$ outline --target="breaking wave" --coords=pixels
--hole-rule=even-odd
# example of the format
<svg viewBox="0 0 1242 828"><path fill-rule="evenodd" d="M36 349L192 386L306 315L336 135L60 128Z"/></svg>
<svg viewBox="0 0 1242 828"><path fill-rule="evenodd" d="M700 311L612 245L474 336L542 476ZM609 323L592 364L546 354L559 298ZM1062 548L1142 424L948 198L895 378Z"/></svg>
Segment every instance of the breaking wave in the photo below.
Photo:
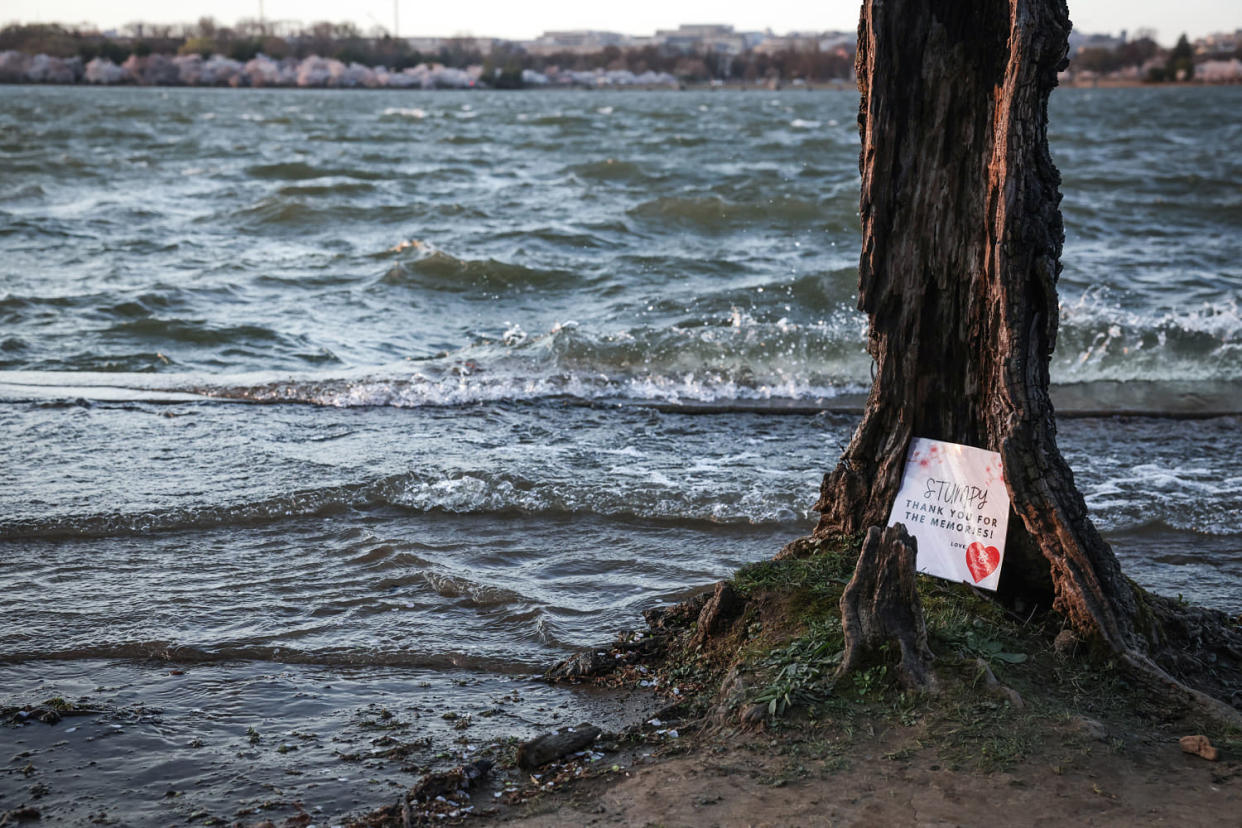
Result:
<svg viewBox="0 0 1242 828"><path fill-rule="evenodd" d="M593 481L536 480L505 472L466 472L402 473L370 482L293 492L258 501L100 514L64 514L38 518L0 520L0 537L10 540L123 537L162 532L259 525L387 507L415 512L469 515L568 515L583 514L650 521L751 525L780 525L810 518L809 510L792 510L784 493L736 493L722 499L710 497L691 480L673 480L655 472L616 488L601 487ZM443 594L462 595L460 587L447 582L432 586ZM487 596L475 596L475 600L487 602Z"/></svg>
<svg viewBox="0 0 1242 828"><path fill-rule="evenodd" d="M1109 299L1105 292L1089 291L1079 299L1061 306L1061 329L1053 367L1054 380L1062 382L1081 381L1183 381L1187 380L1236 381L1242 378L1242 315L1236 300L1229 299L1157 313L1132 311Z"/></svg>
<svg viewBox="0 0 1242 828"><path fill-rule="evenodd" d="M653 301L650 310L673 321L607 332L590 331L570 320L532 334L516 323L455 350L364 370L328 369L289 374L84 374L35 371L0 373L0 398L21 399L26 388L34 398L94 396L93 386L193 394L212 399L341 407L387 406L408 408L563 398L587 402L639 402L717 406L785 401L819 403L866 392L872 363L863 346L865 323L860 314L843 307L831 308L833 280L849 276L844 272L807 276L767 286L768 305L753 304L756 289L724 289L713 294ZM1239 394L1229 390L1242 376L1242 317L1235 301L1225 301L1155 317L1122 310L1090 295L1066 305L1051 373L1071 411L1193 415L1189 395L1205 394L1222 402L1205 413L1236 412ZM133 358L95 363L81 355L73 362L76 370L148 370L168 364L149 347L158 340L202 346L297 349L303 364L340 364L332 352L314 352L312 334L291 336L262 325L223 326L208 321L142 316L153 311L147 298L109 307L109 313L122 319L105 330L109 338L136 340ZM536 269L495 260L463 260L414 242L414 256L400 249L393 264L376 285L471 295L481 301L529 290L573 289L586 279L570 271ZM5 315L17 318L64 302L12 296L0 300ZM773 303L788 300L823 317L792 321L773 312ZM21 340L6 340L4 366L20 367L26 358Z"/></svg>

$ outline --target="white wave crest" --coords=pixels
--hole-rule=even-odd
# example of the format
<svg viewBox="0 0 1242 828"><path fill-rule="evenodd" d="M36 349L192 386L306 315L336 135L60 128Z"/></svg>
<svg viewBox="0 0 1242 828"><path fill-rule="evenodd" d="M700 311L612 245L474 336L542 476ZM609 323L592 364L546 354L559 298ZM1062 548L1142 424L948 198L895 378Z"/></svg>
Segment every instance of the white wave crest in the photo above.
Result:
<svg viewBox="0 0 1242 828"><path fill-rule="evenodd" d="M1236 300L1230 299L1156 312L1127 309L1102 290L1085 292L1079 299L1061 306L1061 325L1057 350L1052 367L1055 382L1111 381L1236 381L1242 378L1242 314Z"/></svg>

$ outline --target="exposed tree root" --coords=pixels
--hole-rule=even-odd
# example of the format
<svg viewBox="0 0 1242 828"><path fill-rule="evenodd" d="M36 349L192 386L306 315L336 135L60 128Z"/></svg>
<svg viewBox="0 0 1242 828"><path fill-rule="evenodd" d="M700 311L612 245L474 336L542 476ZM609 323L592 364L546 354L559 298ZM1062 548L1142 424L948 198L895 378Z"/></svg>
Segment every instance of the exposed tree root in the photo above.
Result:
<svg viewBox="0 0 1242 828"><path fill-rule="evenodd" d="M1134 677L1146 686L1149 690L1231 727L1242 729L1242 713L1235 707L1194 688L1168 674L1142 653L1129 651L1118 654L1120 661Z"/></svg>

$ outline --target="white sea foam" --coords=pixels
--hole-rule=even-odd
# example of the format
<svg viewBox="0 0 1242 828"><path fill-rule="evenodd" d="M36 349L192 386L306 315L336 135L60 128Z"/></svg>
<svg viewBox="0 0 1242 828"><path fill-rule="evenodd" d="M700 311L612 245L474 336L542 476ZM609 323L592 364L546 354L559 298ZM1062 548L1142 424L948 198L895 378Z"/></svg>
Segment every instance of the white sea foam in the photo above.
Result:
<svg viewBox="0 0 1242 828"><path fill-rule="evenodd" d="M134 389L196 393L217 398L277 402L298 402L337 407L374 406L420 407L564 397L592 400L648 401L663 404L727 405L734 402L811 401L864 391L869 384L871 362L864 348L865 321L847 307L818 320L801 320L757 306L735 306L715 324L691 326L643 326L601 333L567 319L540 332L528 330L517 318L471 344L439 356L352 372L308 373L278 377L133 377ZM1066 305L1052 367L1054 383L1088 383L1100 381L1233 382L1242 379L1242 316L1235 301L1222 301L1159 316L1124 310L1092 293ZM113 373L95 384L75 377L70 384L128 385ZM396 251L421 246L414 242L397 245Z"/></svg>
<svg viewBox="0 0 1242 828"><path fill-rule="evenodd" d="M621 485L611 487L544 481L510 480L482 474L465 474L434 480L413 480L391 498L394 504L421 511L443 511L460 514L488 513L514 510L532 514L563 513L585 513L613 516L642 516L649 519L698 520L722 523L762 524L804 520L811 516L809 505L803 511L791 508L790 493L783 490L748 493L724 503L707 487L697 486L687 481L675 482L659 469L638 469ZM789 488L795 492L804 481L791 475Z"/></svg>
<svg viewBox="0 0 1242 828"><path fill-rule="evenodd" d="M620 449L601 449L600 453L637 458L646 457L644 452L640 451L632 446L627 446Z"/></svg>
<svg viewBox="0 0 1242 828"><path fill-rule="evenodd" d="M402 107L388 107L383 110L382 115L391 117L396 116L406 117L420 120L427 117L427 112L421 108L414 107L410 108Z"/></svg>
<svg viewBox="0 0 1242 828"><path fill-rule="evenodd" d="M1105 381L1236 381L1242 379L1242 313L1236 300L1230 299L1156 312L1123 307L1105 291L1093 290L1070 302L1063 303L1060 310L1061 323L1057 349L1052 366L1054 382Z"/></svg>

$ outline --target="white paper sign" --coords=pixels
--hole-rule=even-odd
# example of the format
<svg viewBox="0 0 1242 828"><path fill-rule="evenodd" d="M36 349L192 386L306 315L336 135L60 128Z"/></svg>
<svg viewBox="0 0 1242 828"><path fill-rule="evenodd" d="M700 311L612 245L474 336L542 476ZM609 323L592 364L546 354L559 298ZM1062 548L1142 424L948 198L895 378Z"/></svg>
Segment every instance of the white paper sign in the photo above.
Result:
<svg viewBox="0 0 1242 828"><path fill-rule="evenodd" d="M888 524L902 523L917 542L917 570L949 580L970 583L985 589L995 590L999 581L1004 552L1010 503L1003 480L1001 456L997 453L972 447L923 438L914 438L910 443L901 487L891 511Z"/></svg>

